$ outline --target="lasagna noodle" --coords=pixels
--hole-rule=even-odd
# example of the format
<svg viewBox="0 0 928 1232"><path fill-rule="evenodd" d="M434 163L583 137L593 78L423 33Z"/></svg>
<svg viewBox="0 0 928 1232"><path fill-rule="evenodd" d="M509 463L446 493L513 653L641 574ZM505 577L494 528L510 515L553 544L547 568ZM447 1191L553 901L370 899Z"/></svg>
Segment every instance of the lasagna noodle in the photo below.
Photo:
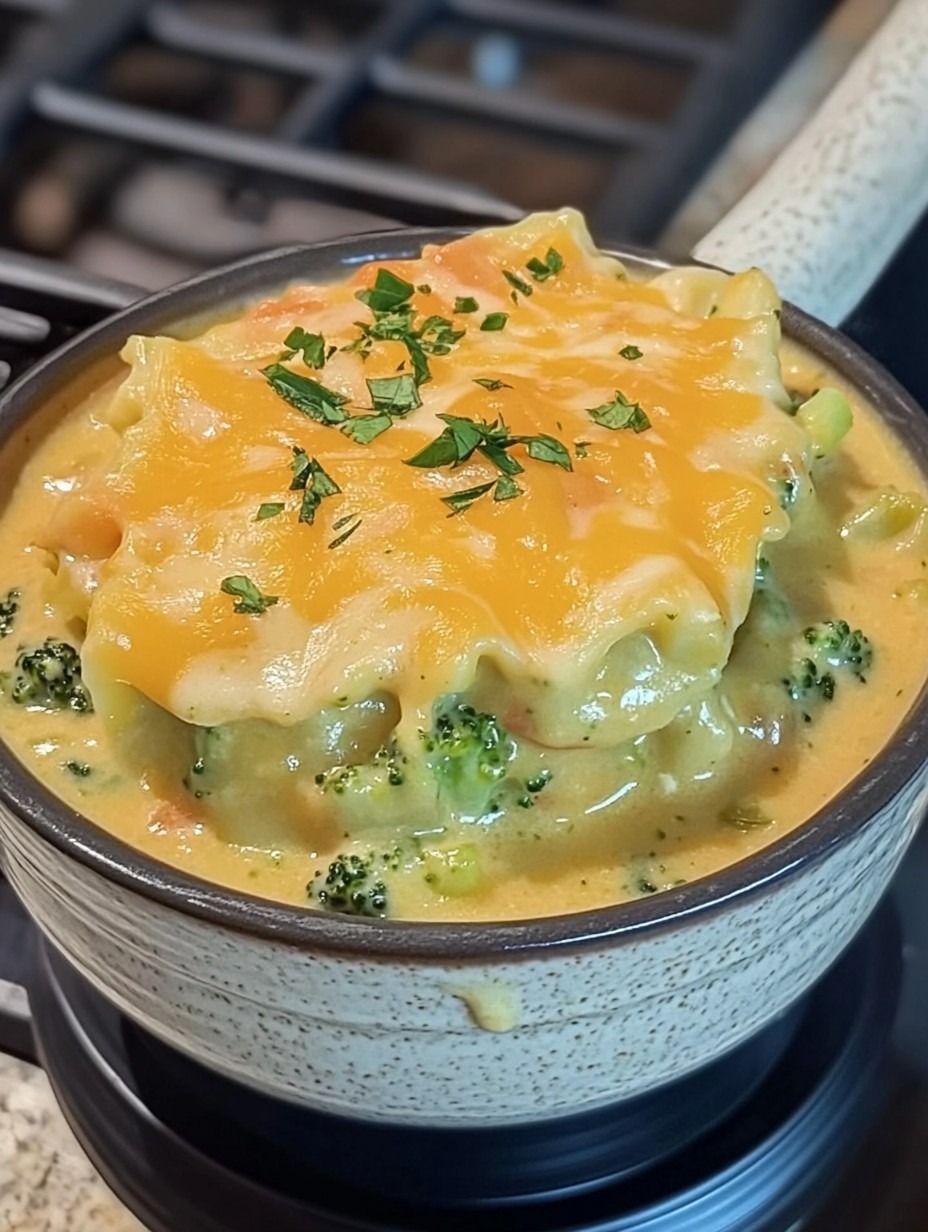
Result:
<svg viewBox="0 0 928 1232"><path fill-rule="evenodd" d="M433 357L422 407L365 447L300 414L274 391L259 370L277 358L290 328L302 324L342 347L357 335L358 289L372 282L368 267L337 287L293 288L191 342L135 337L124 352L131 370L110 411L123 443L93 496L120 530L120 545L105 564L92 603L83 659L92 688L124 681L185 722L206 725L257 718L293 725L343 697L355 702L382 688L397 695L406 724L423 726L436 696L469 689L482 659L494 663L516 699L533 698L532 737L551 746L569 745L594 728L596 740L611 743L660 727L718 678L749 603L758 543L787 529L768 482L780 467L803 472L805 439L772 400L768 368L743 359L761 348L776 365L775 299L755 301L756 315L694 318L671 306L686 275L674 274L674 294L626 281L618 264L593 250L576 215L566 213L468 237L388 268L422 288L413 301L418 312L444 314L468 330L448 357ZM439 413L505 421L516 434L546 432L587 453L570 471L528 461L519 501L479 503L450 519L439 498L493 477L492 467L477 455L460 469L417 470L404 463L442 429ZM287 501L293 448L317 457L341 488L308 527L291 515L255 522L262 501ZM390 376L406 356L399 342L375 342L367 359L339 349L324 367L324 382L358 409L370 405L365 378ZM612 432L590 421L588 409L610 401L619 385L626 397L647 407L652 427L646 433ZM562 253L564 270L512 304L502 270L519 268L547 245ZM281 600L257 621L234 616L220 580L241 573ZM456 296L473 295L485 311L509 311L505 331L481 332L477 316L453 315ZM356 534L333 551L334 525L351 513L362 520ZM629 341L644 353L635 363L617 357ZM505 381L494 392L474 383L478 377Z"/></svg>

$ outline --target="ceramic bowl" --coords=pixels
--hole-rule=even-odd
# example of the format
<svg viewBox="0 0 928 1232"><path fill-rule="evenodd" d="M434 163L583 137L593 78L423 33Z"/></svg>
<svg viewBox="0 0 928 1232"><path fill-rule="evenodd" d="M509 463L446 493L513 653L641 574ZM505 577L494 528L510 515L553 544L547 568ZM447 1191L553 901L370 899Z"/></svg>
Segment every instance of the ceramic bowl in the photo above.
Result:
<svg viewBox="0 0 928 1232"><path fill-rule="evenodd" d="M928 699L924 691L887 746L845 790L804 824L748 859L673 891L592 912L516 922L452 925L342 918L269 902L205 883L137 853L61 803L0 744L0 837L4 872L43 932L73 966L129 1017L203 1064L270 1094L321 1110L382 1121L449 1127L504 1125L589 1111L667 1084L722 1056L787 1010L832 965L880 900L920 820L928 789ZM423 243L454 238L448 231L394 231L256 257L143 300L72 341L33 368L0 402L0 482L5 489L16 473L8 438L48 402L68 402L68 391L135 332L188 335L204 322L293 281L331 281L362 261L417 255ZM840 372L878 410L928 476L928 420L888 374L835 331L786 306L783 330ZM618 253L635 270L663 267L640 253Z"/></svg>

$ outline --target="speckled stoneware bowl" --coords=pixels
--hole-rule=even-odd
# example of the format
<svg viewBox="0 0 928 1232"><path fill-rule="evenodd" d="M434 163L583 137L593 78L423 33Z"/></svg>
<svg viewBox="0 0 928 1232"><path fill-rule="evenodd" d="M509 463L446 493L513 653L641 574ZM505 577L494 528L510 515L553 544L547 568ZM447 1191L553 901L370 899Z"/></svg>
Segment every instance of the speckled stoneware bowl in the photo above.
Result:
<svg viewBox="0 0 928 1232"><path fill-rule="evenodd" d="M928 790L928 699L924 691L890 744L841 795L804 825L749 859L671 893L583 914L512 923L455 926L345 918L279 905L207 884L142 856L66 807L0 746L0 829L4 871L45 934L86 978L130 1017L203 1064L266 1091L323 1110L390 1121L460 1127L517 1122L593 1109L667 1083L718 1057L785 1011L828 967L865 921L887 885L917 825ZM194 323L296 280L333 280L357 262L415 255L424 243L452 238L451 232L399 231L257 257L140 302L56 352L7 393L0 407L0 484L11 484L17 463L5 441L46 403L68 402L68 392L100 361L113 356L130 333L190 333ZM783 315L784 331L835 367L884 416L928 476L928 420L887 374L838 334L791 307ZM660 267L656 260L620 254L634 270Z"/></svg>

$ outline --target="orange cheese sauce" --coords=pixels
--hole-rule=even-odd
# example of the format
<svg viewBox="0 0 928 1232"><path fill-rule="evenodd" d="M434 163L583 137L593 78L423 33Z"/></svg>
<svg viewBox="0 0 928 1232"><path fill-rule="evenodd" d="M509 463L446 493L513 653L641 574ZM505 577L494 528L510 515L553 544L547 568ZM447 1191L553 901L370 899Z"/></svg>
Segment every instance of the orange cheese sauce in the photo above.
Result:
<svg viewBox="0 0 928 1232"><path fill-rule="evenodd" d="M54 636L79 645L95 713L51 711L0 697L0 734L52 788L125 841L203 878L289 902L319 905L306 883L341 853L386 852L390 913L414 918L503 919L578 910L671 887L741 858L800 822L844 785L885 742L921 684L910 663L926 663L923 518L882 539L842 535L849 516L887 486L924 495L915 466L850 390L855 423L836 457L817 462L779 381L776 294L758 274L711 286L712 315L683 312L663 280L637 284L591 246L576 216L567 211L427 250L421 259L362 267L336 287L292 287L192 340L133 338L123 354L130 371L74 408L33 452L0 516L0 592L21 591L13 634L0 642L0 669L15 679L17 653ZM277 362L337 395L346 417L373 414L370 382L415 371L404 341L364 337L376 317L359 298L381 268L409 282L412 326L437 316L463 335L428 358L420 400L367 445L285 401L262 370ZM866 685L848 679L806 724L780 679L780 632L768 635L755 595L757 554L769 559L795 634L810 622L839 618L864 626L875 650ZM508 447L519 495L496 501L491 490L452 517L442 499L497 479L501 471L479 450L457 467L408 465L446 427L445 414L560 443L565 466L531 457L524 441ZM429 734L448 696L496 716L504 732L504 769L481 789L451 787ZM341 491L320 499L312 525L298 519L304 491L292 488L294 449L317 460ZM646 430L608 429L589 414L617 397L646 411ZM222 580L243 575L275 601L261 613L236 613ZM296 326L323 335L328 358L315 370L282 342ZM806 393L832 379L786 349L784 383ZM563 265L537 282L527 263L554 249ZM784 480L800 494L794 509L781 508ZM503 330L479 328L491 313L507 314ZM283 504L280 514L256 519L265 502ZM861 723L857 690L867 688L866 723Z"/></svg>

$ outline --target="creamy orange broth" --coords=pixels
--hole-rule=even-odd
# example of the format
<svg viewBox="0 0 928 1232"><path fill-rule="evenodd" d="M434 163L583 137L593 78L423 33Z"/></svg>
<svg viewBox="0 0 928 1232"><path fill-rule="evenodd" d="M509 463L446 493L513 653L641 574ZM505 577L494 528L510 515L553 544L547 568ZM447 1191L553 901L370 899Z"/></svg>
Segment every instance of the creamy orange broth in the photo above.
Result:
<svg viewBox="0 0 928 1232"><path fill-rule="evenodd" d="M295 325L323 335L327 346L348 347L374 319L355 292L372 286L378 266L361 268L339 287L293 287L191 341L133 338L123 354L132 369L75 406L35 448L0 516L0 593L22 591L12 634L1 641L0 731L22 760L67 801L131 845L211 881L311 907L330 861L340 853L385 854L390 915L418 918L503 919L578 910L666 889L744 857L805 819L855 775L884 743L917 693L928 654L922 480L904 452L850 389L855 424L834 456L819 460L784 394L841 383L787 345L778 372L778 300L762 275L676 274L637 284L591 246L576 215L566 212L475 236L386 268L413 285L414 323L439 315L464 333L445 354L431 354L421 402L367 445L300 413L262 375ZM512 435L549 434L568 449L570 471L511 445L520 495L501 501L488 492L452 518L439 498L496 479L500 472L479 452L459 467L406 465L445 428L439 413L490 423L502 416ZM478 808L436 773L433 706L448 695L498 717L513 756ZM784 650L812 622L842 618L869 635L874 652L865 682L837 671L834 699L804 704L787 695ZM50 637L79 646L95 712L82 714L13 703L17 653ZM372 413L366 380L412 372L408 347L394 339L372 341L368 356L337 348L317 371L293 355L284 364L343 396L348 416ZM320 500L312 526L297 520L303 493L290 490L294 447L317 459L342 491ZM915 493L912 518L881 535L841 530L885 488ZM620 392L647 413L646 430L608 430L589 415ZM236 614L221 581L245 575L278 601L261 613ZM757 554L769 560L778 595L776 620L754 587ZM564 268L536 283L524 263L554 248ZM370 762L381 744L392 751L372 780L339 769ZM480 330L487 313L508 313L503 331ZM784 478L796 487L796 504L781 509ZM284 504L283 513L256 521L263 502ZM479 311L454 313L458 297L474 297ZM349 514L358 529L333 548ZM503 269L532 287L513 294Z"/></svg>

